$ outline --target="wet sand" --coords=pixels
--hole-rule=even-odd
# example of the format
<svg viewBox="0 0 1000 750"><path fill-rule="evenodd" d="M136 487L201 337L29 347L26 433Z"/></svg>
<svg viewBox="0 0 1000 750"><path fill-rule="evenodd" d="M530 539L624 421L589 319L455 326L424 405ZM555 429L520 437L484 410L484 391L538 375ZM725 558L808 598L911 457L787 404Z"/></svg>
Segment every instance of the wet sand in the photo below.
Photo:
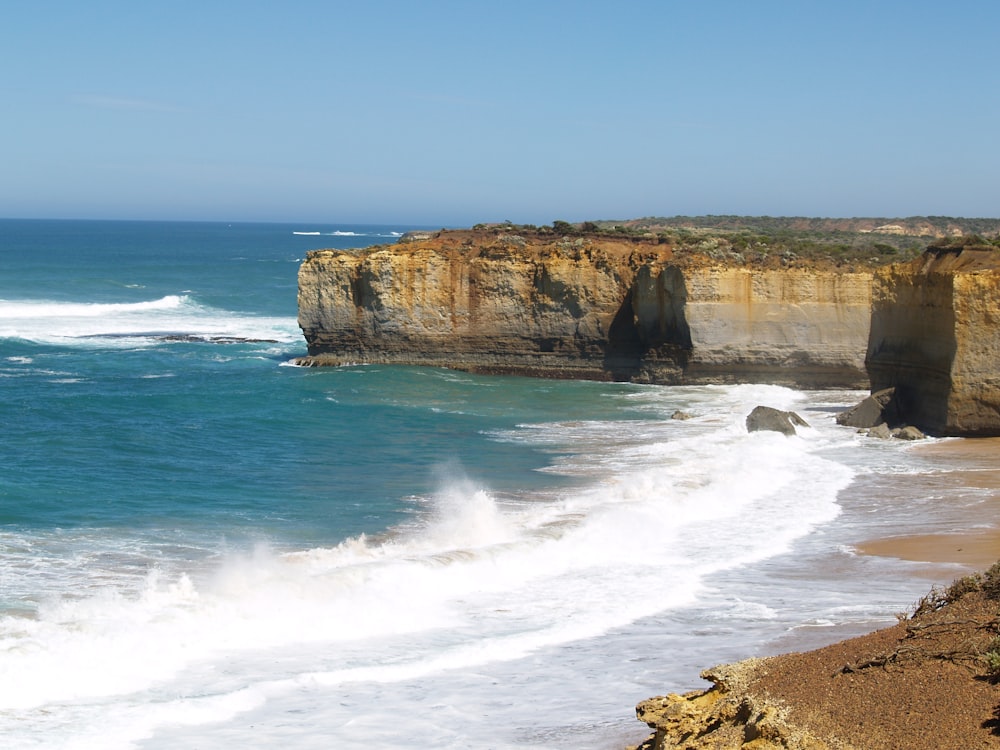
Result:
<svg viewBox="0 0 1000 750"><path fill-rule="evenodd" d="M918 562L941 563L954 563L977 569L984 569L989 567L1000 558L1000 529L988 529L963 533L925 534L873 540L858 545L857 550L863 554L891 557Z"/></svg>
<svg viewBox="0 0 1000 750"><path fill-rule="evenodd" d="M863 554L896 558L911 561L944 564L958 564L977 570L988 568L1000 559L1000 485L1000 438L956 439L931 443L914 447L932 463L948 469L948 480L955 486L971 487L996 492L975 514L967 519L968 528L943 530L939 533L926 533L886 537L864 541L856 546L857 551ZM962 467L957 470L953 467L957 464Z"/></svg>

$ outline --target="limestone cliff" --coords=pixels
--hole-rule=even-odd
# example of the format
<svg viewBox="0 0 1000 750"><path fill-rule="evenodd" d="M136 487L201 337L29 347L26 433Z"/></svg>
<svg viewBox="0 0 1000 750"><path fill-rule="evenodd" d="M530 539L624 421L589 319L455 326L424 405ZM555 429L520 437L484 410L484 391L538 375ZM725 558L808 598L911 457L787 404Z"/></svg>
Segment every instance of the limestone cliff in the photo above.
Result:
<svg viewBox="0 0 1000 750"><path fill-rule="evenodd" d="M708 258L678 253L668 244L622 239L527 237L503 231L448 231L403 244L348 251L321 250L310 253L299 272L299 322L309 346L308 364L377 363L435 365L480 372L680 384L694 383L770 382L805 387L863 387L867 382L863 358L868 337L871 273L834 268L728 265Z"/></svg>
<svg viewBox="0 0 1000 750"><path fill-rule="evenodd" d="M867 359L872 391L896 387L897 408L904 419L933 434L959 436L1000 435L1000 252L996 248L977 246L931 248L917 260L878 269L873 282L872 319Z"/></svg>

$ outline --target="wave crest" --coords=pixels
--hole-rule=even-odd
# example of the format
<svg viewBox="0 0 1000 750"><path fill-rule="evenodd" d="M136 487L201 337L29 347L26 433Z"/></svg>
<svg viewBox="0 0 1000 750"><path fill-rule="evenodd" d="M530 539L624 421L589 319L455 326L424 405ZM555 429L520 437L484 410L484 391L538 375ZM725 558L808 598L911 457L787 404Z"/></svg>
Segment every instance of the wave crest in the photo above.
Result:
<svg viewBox="0 0 1000 750"><path fill-rule="evenodd" d="M299 341L299 332L295 318L262 317L213 308L199 303L187 294L172 294L155 299L137 302L112 303L96 302L90 303L47 300L0 300L0 339L17 339L41 343L78 343L100 339L104 345L113 340L130 339L133 346L136 339L155 340L167 339L176 341L186 339L264 340L286 343Z"/></svg>

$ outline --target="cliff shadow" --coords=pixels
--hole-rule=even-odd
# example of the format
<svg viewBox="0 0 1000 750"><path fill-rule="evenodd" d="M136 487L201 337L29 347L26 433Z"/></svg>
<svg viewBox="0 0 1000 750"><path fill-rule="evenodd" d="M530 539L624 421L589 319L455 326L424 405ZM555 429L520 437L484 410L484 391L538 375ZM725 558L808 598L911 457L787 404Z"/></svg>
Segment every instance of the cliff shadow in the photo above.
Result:
<svg viewBox="0 0 1000 750"><path fill-rule="evenodd" d="M931 434L946 434L950 420L949 407L953 386L952 374L958 349L953 289L948 279L917 277L905 285L901 281L876 298L872 306L868 346L865 362L872 393L894 387L894 405L901 424L913 424Z"/></svg>
<svg viewBox="0 0 1000 750"><path fill-rule="evenodd" d="M687 291L683 273L675 266L668 266L654 273L648 266L640 269L632 286L626 295L609 328L604 368L615 380L627 380L654 375L653 379L663 381L680 381L692 349L692 338L686 315Z"/></svg>
<svg viewBox="0 0 1000 750"><path fill-rule="evenodd" d="M632 302L634 294L634 287L625 296L608 329L608 338L602 368L616 381L628 381L634 379L640 370L644 348L637 324Z"/></svg>

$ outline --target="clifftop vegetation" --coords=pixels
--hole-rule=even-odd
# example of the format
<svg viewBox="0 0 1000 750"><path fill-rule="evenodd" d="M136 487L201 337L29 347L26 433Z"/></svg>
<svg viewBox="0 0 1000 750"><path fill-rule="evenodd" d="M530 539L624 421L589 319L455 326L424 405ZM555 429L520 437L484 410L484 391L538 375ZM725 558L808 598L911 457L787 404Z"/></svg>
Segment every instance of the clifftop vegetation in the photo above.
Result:
<svg viewBox="0 0 1000 750"><path fill-rule="evenodd" d="M621 221L600 221L600 225L617 224L648 231L657 231L665 228L716 229L734 231L743 230L766 234L779 234L783 232L823 234L874 234L928 239L975 234L996 236L1000 231L1000 219L946 217L942 216L922 216L902 218L871 217L859 218L828 218L711 215L698 217L681 216L669 217L651 217Z"/></svg>
<svg viewBox="0 0 1000 750"><path fill-rule="evenodd" d="M700 255L733 264L766 265L832 264L838 266L873 266L908 260L922 253L928 246L955 243L1000 246L1000 220L941 217L822 219L797 217L680 216L668 218L657 217L616 221L603 220L571 223L557 219L549 226L504 223L476 225L473 229L540 239L559 237L597 240L614 238L654 244L666 244L679 254Z"/></svg>

